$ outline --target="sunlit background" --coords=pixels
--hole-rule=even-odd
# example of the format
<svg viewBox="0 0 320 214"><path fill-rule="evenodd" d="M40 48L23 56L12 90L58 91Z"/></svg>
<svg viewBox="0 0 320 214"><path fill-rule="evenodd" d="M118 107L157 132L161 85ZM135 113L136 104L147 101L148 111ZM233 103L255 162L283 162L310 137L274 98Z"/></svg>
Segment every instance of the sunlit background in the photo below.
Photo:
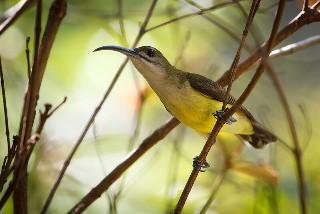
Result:
<svg viewBox="0 0 320 214"><path fill-rule="evenodd" d="M65 96L69 99L47 122L41 142L36 146L29 169L29 213L38 213L57 176L66 157L77 140L94 110L104 94L125 57L115 52L91 52L100 45L114 45L131 46L152 1L132 0L123 0L123 9L125 36L121 33L118 12L118 2L114 0L94 0L89 1L68 1L68 10L57 35L42 84L38 109L43 109L43 103L59 104ZM201 173L188 199L184 213L199 213L212 191L216 193L208 213L299 213L296 173L296 168L293 155L279 142L258 151L233 139L221 139L209 154L208 161L212 167L205 173ZM68 169L49 209L50 213L65 213L107 174L135 147L147 136L171 117L142 77L130 63L125 68ZM98 200L88 208L87 213L111 213L110 204L114 204L118 213L165 213L174 207L192 169L192 159L201 151L206 139L180 124L176 129L133 165L125 176L121 178ZM315 46L290 55L274 59L272 63L281 80L292 109L303 153L303 163L307 188L307 205L310 213L320 213L319 131L320 97L319 73L320 47ZM214 80L229 68L239 43L230 37L222 30L201 16L194 16L156 29L145 34L137 46L150 45L160 50L173 65L178 60L177 67L187 71L202 74ZM32 51L35 7L28 11L0 37L0 49L6 85L10 129L13 134L17 133L27 77L25 46L26 37L31 36L30 47ZM285 115L277 94L268 76L264 75L256 88L245 104L260 122L291 146L292 142ZM181 15L197 11L195 7L183 0L164 0L158 2L147 28ZM240 38L245 22L244 17L236 6L229 6L207 14L212 18L234 32ZM268 39L276 7L270 7L276 1L262 1L261 10L257 15L254 24L262 39ZM303 28L277 47L293 43L320 33L319 22ZM298 14L301 8L297 1L287 1L282 27ZM253 74L252 69L235 82L231 93L236 96L240 94ZM6 150L3 111L1 106L0 140L0 158L4 157ZM1 0L0 10L4 11L18 1ZM44 1L42 26L44 26L51 1ZM223 1L202 0L197 2L204 8ZM12 204L11 200L1 212L12 213ZM250 34L247 39L249 47L256 47L253 38ZM233 165L224 172L226 166L224 160L230 158ZM146 99L141 109L140 90L145 94ZM242 5L249 11L251 1L242 1ZM141 119L136 132L137 115L141 110ZM248 51L244 50L241 59L249 55ZM220 178L223 182L215 191Z"/></svg>

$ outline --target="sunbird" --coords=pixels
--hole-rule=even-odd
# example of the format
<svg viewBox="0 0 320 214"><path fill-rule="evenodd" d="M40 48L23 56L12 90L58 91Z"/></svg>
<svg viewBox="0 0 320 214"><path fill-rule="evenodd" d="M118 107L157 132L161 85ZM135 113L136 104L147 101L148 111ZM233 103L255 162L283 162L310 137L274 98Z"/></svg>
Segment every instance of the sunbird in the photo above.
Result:
<svg viewBox="0 0 320 214"><path fill-rule="evenodd" d="M120 52L128 57L136 68L143 76L154 91L158 96L168 112L178 119L182 123L203 134L210 134L219 116L222 116L223 112L221 111L226 94L226 90L217 83L210 79L198 74L186 72L178 69L169 63L160 51L153 47L149 46L143 46L136 48L126 48L118 46L102 46L93 51L110 50ZM241 106L227 121L222 128L220 132L224 132L236 134L256 148L262 148L267 144L277 140L276 136L262 126L244 106ZM227 104L227 108L234 104L236 100L233 96L229 95L226 99Z"/></svg>

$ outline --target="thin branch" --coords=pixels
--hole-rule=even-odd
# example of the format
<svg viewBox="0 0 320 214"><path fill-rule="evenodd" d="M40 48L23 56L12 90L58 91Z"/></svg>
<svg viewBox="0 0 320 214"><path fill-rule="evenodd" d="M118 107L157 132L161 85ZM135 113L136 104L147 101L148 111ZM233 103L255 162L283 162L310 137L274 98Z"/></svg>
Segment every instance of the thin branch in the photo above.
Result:
<svg viewBox="0 0 320 214"><path fill-rule="evenodd" d="M118 6L118 17L120 29L123 39L126 44L127 45L128 45L128 41L127 39L126 32L124 24L123 11L123 1L121 0L117 0Z"/></svg>
<svg viewBox="0 0 320 214"><path fill-rule="evenodd" d="M302 154L300 145L297 132L295 125L293 116L287 98L280 80L276 73L272 68L271 66L267 65L267 72L272 81L275 88L276 89L285 112L286 117L288 122L291 135L294 147L292 151L295 158L297 174L298 183L298 187L300 203L300 210L302 214L303 214L307 213L306 200L306 187L302 162Z"/></svg>
<svg viewBox="0 0 320 214"><path fill-rule="evenodd" d="M221 24L222 20L219 20L219 17L212 14L210 16L205 14L201 14L201 18L202 17L209 22L219 28L224 32L231 38L235 41L238 42L242 41L241 40L241 37L228 28L226 23L222 23ZM185 0L187 3L200 10L205 8L202 7L197 3L191 0ZM251 47L247 44L245 42L244 47L248 52L251 50Z"/></svg>
<svg viewBox="0 0 320 214"><path fill-rule="evenodd" d="M234 114L236 110L240 107L250 94L260 78L264 70L263 67L263 63L260 63L255 74L244 91L239 98L235 103L227 112L223 114L223 117L218 119L214 126L212 131L209 136L207 141L198 157L197 162L199 166L203 165L208 154L212 146L215 144L217 135L227 119ZM194 167L191 173L177 204L176 208L174 212L175 214L181 213L188 196L198 175L200 171L199 167ZM263 59L267 60L266 59L270 52L279 26L285 4L285 0L280 0L277 11L276 17L274 21L271 33L269 38L267 42L266 51L263 56Z"/></svg>
<svg viewBox="0 0 320 214"><path fill-rule="evenodd" d="M40 89L45 70L55 37L62 21L66 13L66 4L65 0L55 0L51 5L49 12L45 30L39 47L38 54L34 53L37 60L32 63L34 63L29 82L25 101L23 105L22 115L23 114L19 130L19 135L21 139L19 156L25 159L25 152L29 151L25 148L30 137L35 115L35 111L37 104ZM20 211L27 212L27 165L23 165L22 169L19 167L14 170L14 177L20 178L19 179L13 195L14 200L14 209ZM40 32L39 32L41 21L40 23L41 13L41 3L38 1L36 20L35 36L35 38L40 40ZM15 162L19 162L20 157L14 160Z"/></svg>
<svg viewBox="0 0 320 214"><path fill-rule="evenodd" d="M11 164L16 155L18 146L20 140L18 136L14 135L11 147L2 164L0 176L0 192L2 192L3 188L3 187L7 181L7 179L13 170L12 171L12 166ZM6 199L4 200L5 197L3 193L3 198L0 200L4 203L0 203L0 211L2 207L2 205L3 207L6 200Z"/></svg>
<svg viewBox="0 0 320 214"><path fill-rule="evenodd" d="M317 45L320 45L320 35L316 35L295 43L287 45L281 48L274 50L270 53L270 57L273 58L279 57L282 56L290 55L301 50Z"/></svg>
<svg viewBox="0 0 320 214"><path fill-rule="evenodd" d="M15 5L6 11L2 17L0 17L0 35L18 19L34 2L34 0L21 0Z"/></svg>
<svg viewBox="0 0 320 214"><path fill-rule="evenodd" d="M313 133L312 124L310 118L306 110L305 106L300 104L299 106L298 106L301 113L304 119L305 125L304 124L305 130L305 136L303 140L302 139L303 145L303 149L301 146L301 153L303 154L304 152L307 148L308 147L312 137L312 131Z"/></svg>
<svg viewBox="0 0 320 214"><path fill-rule="evenodd" d="M253 0L250 10L250 12L247 18L246 24L244 28L239 46L231 66L229 70L230 70L230 77L229 83L227 87L226 93L224 99L222 109L224 111L226 109L227 103L228 98L231 90L234 78L235 71L240 59L241 52L248 34L249 30L260 4L260 0L255 0L254 2Z"/></svg>
<svg viewBox="0 0 320 214"><path fill-rule="evenodd" d="M318 8L320 5L320 0L319 0L310 8L314 9L318 9Z"/></svg>
<svg viewBox="0 0 320 214"><path fill-rule="evenodd" d="M78 202L68 213L80 213L85 210L88 206L101 196L101 194L109 188L128 168L146 152L153 146L161 140L175 127L179 124L179 121L173 118L162 126L156 130L149 136L145 138L138 148L134 151L124 160L110 173L97 185Z"/></svg>
<svg viewBox="0 0 320 214"><path fill-rule="evenodd" d="M1 56L0 58L0 70L1 86L2 96L4 112L5 128L6 135L7 141L7 149L9 155L10 149L10 135L8 119L7 105L6 100L5 82L4 79L2 65Z"/></svg>
<svg viewBox="0 0 320 214"><path fill-rule="evenodd" d="M205 214L210 207L210 206L212 203L214 198L221 186L222 185L227 173L227 169L220 173L222 174L217 175L212 185L212 189L209 197L205 204L202 208L200 212L200 214Z"/></svg>
<svg viewBox="0 0 320 214"><path fill-rule="evenodd" d="M233 4L236 2L243 1L241 0L235 0L231 2L230 1L221 3L219 4L214 5L210 7L202 9L196 12L187 14L174 18L170 20L157 25L146 29L146 32L152 31L159 28L169 24L175 23L175 22L183 20L183 19L195 16L204 14L210 11L211 11L224 8L225 7Z"/></svg>
<svg viewBox="0 0 320 214"><path fill-rule="evenodd" d="M273 44L273 48L275 46L287 38L298 30L302 27L308 24L315 22L319 22L320 20L320 14L318 11L314 10L308 10L304 12L299 14L288 24L278 32L275 38L275 40ZM264 53L266 48L266 43L264 43L250 56L248 58L238 65L237 70L236 68L235 79L236 79L245 72L255 63L261 58L262 53ZM228 83L229 76L227 70L216 82L222 86L226 86Z"/></svg>
<svg viewBox="0 0 320 214"><path fill-rule="evenodd" d="M173 200L172 196L174 191L172 187L173 186L174 186L177 180L178 170L179 170L180 162L179 160L181 156L181 152L180 150L185 136L186 128L187 127L180 127L172 143L172 149L169 160L168 173L168 178L166 186L165 196L167 197L167 201L165 211L164 213L171 213L172 211L173 204Z"/></svg>
<svg viewBox="0 0 320 214"><path fill-rule="evenodd" d="M305 11L309 9L309 0L304 0L303 7L303 11Z"/></svg>
<svg viewBox="0 0 320 214"><path fill-rule="evenodd" d="M49 112L48 117L51 117L53 113L54 113L67 101L67 97L64 97L60 104L59 104L53 109Z"/></svg>
<svg viewBox="0 0 320 214"><path fill-rule="evenodd" d="M30 55L30 51L29 47L30 37L27 37L26 40L26 47L25 51L26 53L27 69L28 81L30 81L31 70Z"/></svg>
<svg viewBox="0 0 320 214"><path fill-rule="evenodd" d="M15 171L19 172L25 168L27 165L35 145L40 141L41 134L43 130L44 126L47 121L57 109L61 107L61 105L65 103L67 98L63 98L65 99L57 106L52 110L52 105L50 104L45 104L44 107L45 107L43 113L41 110L40 113L39 122L37 128L35 132L28 140L26 146L23 151L19 158L15 160L14 167ZM0 201L0 209L4 206L6 202L9 198L13 191L15 191L20 180L23 175L22 173L17 173L13 178ZM14 137L14 139L11 152L12 151L16 151L16 148L20 140L16 137ZM13 171L11 170L5 172L5 176L9 176L9 174ZM7 165L10 166L10 164Z"/></svg>
<svg viewBox="0 0 320 214"><path fill-rule="evenodd" d="M73 157L83 140L90 127L94 121L95 118L99 112L102 106L105 102L112 90L121 74L125 67L128 62L128 58L126 58L120 66L117 72L103 97L95 109L85 127L71 151L65 161L56 181L55 182L48 196L42 209L41 213L45 214L55 194L57 189L60 184L63 177ZM153 0L145 18L141 26L137 36L132 46L133 47L135 47L146 32L146 27L151 17L155 7L157 0Z"/></svg>

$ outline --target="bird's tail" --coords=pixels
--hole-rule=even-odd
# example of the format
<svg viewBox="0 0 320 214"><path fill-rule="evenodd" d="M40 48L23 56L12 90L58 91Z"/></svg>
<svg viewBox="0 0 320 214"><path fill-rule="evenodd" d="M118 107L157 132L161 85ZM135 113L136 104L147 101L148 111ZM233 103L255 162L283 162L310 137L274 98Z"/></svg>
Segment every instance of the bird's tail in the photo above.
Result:
<svg viewBox="0 0 320 214"><path fill-rule="evenodd" d="M269 131L262 127L259 123L253 121L252 126L253 124L254 134L250 135L240 135L243 139L247 141L254 147L260 149L258 148L262 148L266 145L277 140L277 137Z"/></svg>

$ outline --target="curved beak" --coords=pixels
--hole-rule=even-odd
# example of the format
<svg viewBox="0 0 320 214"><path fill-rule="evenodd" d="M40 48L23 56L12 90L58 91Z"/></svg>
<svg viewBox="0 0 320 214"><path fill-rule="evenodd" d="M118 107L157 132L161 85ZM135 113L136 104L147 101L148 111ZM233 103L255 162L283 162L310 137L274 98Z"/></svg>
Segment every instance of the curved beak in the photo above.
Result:
<svg viewBox="0 0 320 214"><path fill-rule="evenodd" d="M138 56L138 54L134 49L130 48L126 48L118 46L102 46L98 48L93 51L94 52L104 50L110 50L119 52L128 56L134 56L134 57Z"/></svg>

